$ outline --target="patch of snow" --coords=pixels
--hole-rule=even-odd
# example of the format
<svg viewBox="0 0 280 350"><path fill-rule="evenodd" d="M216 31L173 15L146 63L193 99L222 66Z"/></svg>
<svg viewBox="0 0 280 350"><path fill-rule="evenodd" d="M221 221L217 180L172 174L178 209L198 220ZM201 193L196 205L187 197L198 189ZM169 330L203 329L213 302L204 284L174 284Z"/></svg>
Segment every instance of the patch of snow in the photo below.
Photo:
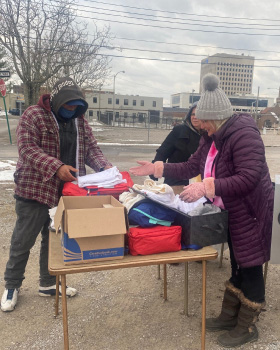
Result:
<svg viewBox="0 0 280 350"><path fill-rule="evenodd" d="M16 162L14 161L8 160L6 161L0 161L0 182L13 182L13 175L15 171L16 167Z"/></svg>

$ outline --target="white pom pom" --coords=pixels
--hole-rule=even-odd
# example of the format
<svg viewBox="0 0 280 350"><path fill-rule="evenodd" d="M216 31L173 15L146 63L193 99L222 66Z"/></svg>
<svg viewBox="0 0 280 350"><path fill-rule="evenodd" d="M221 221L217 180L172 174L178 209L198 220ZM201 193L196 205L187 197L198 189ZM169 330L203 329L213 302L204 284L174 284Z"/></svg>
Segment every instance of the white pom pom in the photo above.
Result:
<svg viewBox="0 0 280 350"><path fill-rule="evenodd" d="M204 91L214 91L217 87L218 89L219 83L219 78L215 75L211 73L207 73L203 78L202 84L204 89Z"/></svg>

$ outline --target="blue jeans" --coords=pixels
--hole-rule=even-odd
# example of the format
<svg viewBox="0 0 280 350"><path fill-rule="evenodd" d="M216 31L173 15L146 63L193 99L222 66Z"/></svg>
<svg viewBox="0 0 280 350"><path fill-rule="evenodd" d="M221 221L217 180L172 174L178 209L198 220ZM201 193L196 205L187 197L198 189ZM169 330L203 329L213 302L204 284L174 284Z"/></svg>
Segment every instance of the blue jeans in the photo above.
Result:
<svg viewBox="0 0 280 350"><path fill-rule="evenodd" d="M48 271L48 257L49 225L50 219L48 211L48 206L35 201L27 201L16 199L16 203L15 207L17 218L14 230L12 235L11 242L9 259L7 263L4 278L6 282L5 287L9 289L20 287L24 278L24 274L31 248L33 247L40 232L42 236L40 255L40 286L46 287L55 284L56 276L51 276Z"/></svg>

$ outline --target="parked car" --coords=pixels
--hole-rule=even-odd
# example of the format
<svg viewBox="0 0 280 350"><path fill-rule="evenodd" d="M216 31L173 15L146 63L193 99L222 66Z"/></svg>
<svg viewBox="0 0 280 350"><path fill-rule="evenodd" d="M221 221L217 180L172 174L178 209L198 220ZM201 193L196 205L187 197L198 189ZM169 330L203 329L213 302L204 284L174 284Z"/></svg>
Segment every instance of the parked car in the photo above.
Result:
<svg viewBox="0 0 280 350"><path fill-rule="evenodd" d="M9 109L9 113L13 115L20 115L20 111L19 108L14 108L10 110Z"/></svg>

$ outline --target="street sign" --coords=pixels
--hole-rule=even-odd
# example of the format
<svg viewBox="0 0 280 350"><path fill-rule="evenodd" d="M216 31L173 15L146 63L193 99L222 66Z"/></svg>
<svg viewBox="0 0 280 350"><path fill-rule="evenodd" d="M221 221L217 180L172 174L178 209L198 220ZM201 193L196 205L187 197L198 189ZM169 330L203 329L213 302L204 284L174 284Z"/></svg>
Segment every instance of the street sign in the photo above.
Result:
<svg viewBox="0 0 280 350"><path fill-rule="evenodd" d="M10 76L10 71L7 70L5 71L0 70L0 78L9 78Z"/></svg>
<svg viewBox="0 0 280 350"><path fill-rule="evenodd" d="M6 87L5 83L3 79L0 79L0 92L3 98L4 97L6 96Z"/></svg>

